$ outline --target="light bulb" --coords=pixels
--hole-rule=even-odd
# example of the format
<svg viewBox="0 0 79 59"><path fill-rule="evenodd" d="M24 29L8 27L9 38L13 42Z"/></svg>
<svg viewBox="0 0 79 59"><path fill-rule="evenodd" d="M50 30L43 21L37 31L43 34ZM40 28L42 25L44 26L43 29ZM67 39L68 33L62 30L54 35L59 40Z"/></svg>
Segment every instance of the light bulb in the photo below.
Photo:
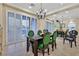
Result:
<svg viewBox="0 0 79 59"><path fill-rule="evenodd" d="M33 7L29 6L29 10L30 9Z"/></svg>
<svg viewBox="0 0 79 59"><path fill-rule="evenodd" d="M65 13L69 13L69 11L65 11Z"/></svg>
<svg viewBox="0 0 79 59"><path fill-rule="evenodd" d="M47 12L47 9L43 10L46 12Z"/></svg>

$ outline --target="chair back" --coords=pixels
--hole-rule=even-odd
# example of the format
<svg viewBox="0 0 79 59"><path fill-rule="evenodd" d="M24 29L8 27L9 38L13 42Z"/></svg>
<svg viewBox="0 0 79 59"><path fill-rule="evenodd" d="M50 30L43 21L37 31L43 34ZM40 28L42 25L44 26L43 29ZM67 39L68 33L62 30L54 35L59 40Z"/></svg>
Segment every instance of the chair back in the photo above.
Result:
<svg viewBox="0 0 79 59"><path fill-rule="evenodd" d="M56 39L58 36L58 34L56 30L53 34L52 39L55 40L56 40Z"/></svg>
<svg viewBox="0 0 79 59"><path fill-rule="evenodd" d="M49 44L50 40L50 34L48 33L47 32L44 36L43 42L44 46Z"/></svg>
<svg viewBox="0 0 79 59"><path fill-rule="evenodd" d="M78 34L79 33L75 30L73 30L69 32L69 34L71 37L75 37L75 39Z"/></svg>
<svg viewBox="0 0 79 59"><path fill-rule="evenodd" d="M34 35L34 34L33 30L29 30L28 35L30 39L31 41L32 39Z"/></svg>
<svg viewBox="0 0 79 59"><path fill-rule="evenodd" d="M69 30L66 30L65 35L66 36Z"/></svg>
<svg viewBox="0 0 79 59"><path fill-rule="evenodd" d="M43 33L47 33L48 31L49 30L45 29L44 28Z"/></svg>
<svg viewBox="0 0 79 59"><path fill-rule="evenodd" d="M37 35L41 36L42 31L40 30L38 30Z"/></svg>

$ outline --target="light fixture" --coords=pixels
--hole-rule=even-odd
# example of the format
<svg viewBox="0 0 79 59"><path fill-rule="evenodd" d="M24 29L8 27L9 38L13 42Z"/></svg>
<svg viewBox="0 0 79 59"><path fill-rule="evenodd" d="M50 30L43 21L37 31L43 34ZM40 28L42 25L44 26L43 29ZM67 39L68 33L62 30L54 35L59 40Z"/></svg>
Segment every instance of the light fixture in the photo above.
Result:
<svg viewBox="0 0 79 59"><path fill-rule="evenodd" d="M63 3L60 3L61 6L63 6Z"/></svg>
<svg viewBox="0 0 79 59"><path fill-rule="evenodd" d="M30 9L33 7L29 6L29 10Z"/></svg>
<svg viewBox="0 0 79 59"><path fill-rule="evenodd" d="M47 9L45 9L45 12L47 12Z"/></svg>
<svg viewBox="0 0 79 59"><path fill-rule="evenodd" d="M43 9L42 4L43 3L39 4L42 6L40 7L39 11L36 12L36 15L38 19L45 19L46 15L47 9Z"/></svg>
<svg viewBox="0 0 79 59"><path fill-rule="evenodd" d="M52 15L55 17L56 17L56 14Z"/></svg>
<svg viewBox="0 0 79 59"><path fill-rule="evenodd" d="M68 12L70 11L65 11L66 14L70 13Z"/></svg>
<svg viewBox="0 0 79 59"><path fill-rule="evenodd" d="M36 5L32 3L30 4L29 4L28 8L30 9Z"/></svg>

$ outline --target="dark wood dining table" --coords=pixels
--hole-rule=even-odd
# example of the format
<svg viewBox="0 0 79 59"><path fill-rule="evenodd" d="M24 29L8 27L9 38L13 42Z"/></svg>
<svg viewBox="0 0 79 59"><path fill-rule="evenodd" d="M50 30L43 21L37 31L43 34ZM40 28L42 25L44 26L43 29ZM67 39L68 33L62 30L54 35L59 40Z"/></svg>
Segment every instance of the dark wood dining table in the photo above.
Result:
<svg viewBox="0 0 79 59"><path fill-rule="evenodd" d="M34 56L38 56L38 44L39 40L42 40L44 38L42 37L41 37L37 35L33 37L34 41ZM27 45L29 45L28 42L29 42L29 38L27 36ZM27 46L27 51L29 51L29 46Z"/></svg>

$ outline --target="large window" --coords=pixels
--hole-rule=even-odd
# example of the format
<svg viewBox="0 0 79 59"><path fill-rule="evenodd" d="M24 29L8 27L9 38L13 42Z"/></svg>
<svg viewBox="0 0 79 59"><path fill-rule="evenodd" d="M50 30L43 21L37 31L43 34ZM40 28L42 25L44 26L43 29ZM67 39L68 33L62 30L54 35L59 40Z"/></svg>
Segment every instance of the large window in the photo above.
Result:
<svg viewBox="0 0 79 59"><path fill-rule="evenodd" d="M14 38L14 23L15 25L14 18L15 20L14 15L14 13L8 12L8 40L6 41L10 42L14 42L15 41Z"/></svg>
<svg viewBox="0 0 79 59"><path fill-rule="evenodd" d="M21 15L19 14L15 14L15 29L14 27L15 31L14 34L15 32L15 39L16 41L21 40L22 40L22 36L21 25L22 27L21 22Z"/></svg>
<svg viewBox="0 0 79 59"><path fill-rule="evenodd" d="M23 15L22 18L22 33L24 36L28 36L28 32L30 28L30 23L29 25L30 21L30 17L26 16Z"/></svg>
<svg viewBox="0 0 79 59"><path fill-rule="evenodd" d="M8 26L7 28L8 32L7 31L8 35L7 34L8 37L6 41L8 41L6 43L10 45L7 45L6 52L7 55L25 55L26 53L26 45L27 47L26 42L27 42L26 37L28 33L30 26L30 17L29 17L25 15L17 14L19 13L8 12L7 22ZM20 52L19 53L19 51L20 51Z"/></svg>
<svg viewBox="0 0 79 59"><path fill-rule="evenodd" d="M32 18L31 21L31 28L34 32L36 35L37 29L37 20L34 18Z"/></svg>
<svg viewBox="0 0 79 59"><path fill-rule="evenodd" d="M29 24L30 20L30 17L23 15L10 12L8 12L8 38L7 42L10 43L20 40L26 39L26 37L28 34L28 33L30 26L30 22ZM35 24L34 23L34 25L35 25ZM32 27L33 27L33 26L32 25Z"/></svg>
<svg viewBox="0 0 79 59"><path fill-rule="evenodd" d="M51 32L53 31L53 23L47 22L46 21L46 26L45 26L48 31Z"/></svg>
<svg viewBox="0 0 79 59"><path fill-rule="evenodd" d="M28 36L28 33L29 29L33 30L35 34L37 31L37 22L36 18L32 18L28 16L15 13L11 12L8 12L8 38L7 42L10 43L17 42L15 41L26 39L26 36Z"/></svg>
<svg viewBox="0 0 79 59"><path fill-rule="evenodd" d="M68 27L69 31L74 30L76 30L76 24L74 22L70 22L68 25Z"/></svg>

